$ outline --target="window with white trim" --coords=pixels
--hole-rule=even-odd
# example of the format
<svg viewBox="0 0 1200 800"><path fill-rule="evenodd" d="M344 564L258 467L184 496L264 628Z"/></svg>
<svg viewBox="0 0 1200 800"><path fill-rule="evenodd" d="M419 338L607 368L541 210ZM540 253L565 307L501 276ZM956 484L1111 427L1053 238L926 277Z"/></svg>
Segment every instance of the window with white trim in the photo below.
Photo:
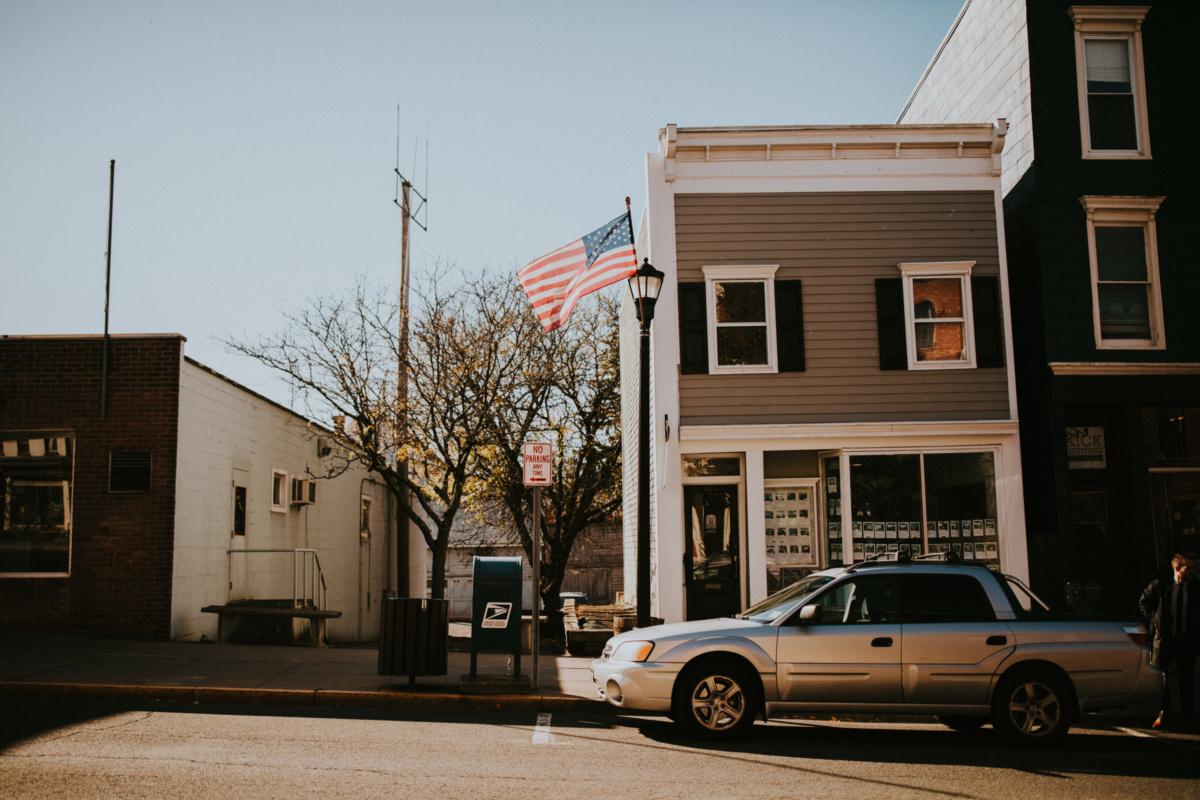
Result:
<svg viewBox="0 0 1200 800"><path fill-rule="evenodd" d="M271 512L286 513L288 506L289 493L288 492L288 472L281 470L273 469L272 474L271 503Z"/></svg>
<svg viewBox="0 0 1200 800"><path fill-rule="evenodd" d="M902 274L908 361L908 369L967 368L976 367L975 359L970 272L975 262L904 263L899 265Z"/></svg>
<svg viewBox="0 0 1200 800"><path fill-rule="evenodd" d="M706 284L707 318L710 322L708 332L709 374L729 373L777 372L774 277L778 266L717 266L703 268Z"/></svg>
<svg viewBox="0 0 1200 800"><path fill-rule="evenodd" d="M1150 158L1150 148L1145 84L1143 70L1141 27L1142 21L1149 10L1149 6L1073 6L1068 10L1075 25L1077 74L1083 158L1088 159L1117 159Z"/></svg>
<svg viewBox="0 0 1200 800"><path fill-rule="evenodd" d="M1160 349L1165 348L1156 240L1155 214L1164 197L1085 196L1080 199L1087 214L1089 256L1092 287L1093 315L1096 346L1100 349Z"/></svg>

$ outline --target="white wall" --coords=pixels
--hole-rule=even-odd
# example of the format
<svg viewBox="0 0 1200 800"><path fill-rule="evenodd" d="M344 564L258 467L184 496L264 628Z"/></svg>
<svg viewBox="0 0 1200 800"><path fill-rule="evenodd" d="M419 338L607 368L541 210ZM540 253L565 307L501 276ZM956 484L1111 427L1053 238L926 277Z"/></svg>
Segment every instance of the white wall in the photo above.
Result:
<svg viewBox="0 0 1200 800"><path fill-rule="evenodd" d="M364 469L352 470L334 479L317 481L317 500L314 505L288 506L285 512L271 511L272 470L286 470L291 478L325 474L306 420L189 361L181 369L172 623L172 639L216 638L217 616L199 612L202 606L243 598L268 599L293 597L293 556L289 554L227 555L228 549L316 549L325 580L328 609L344 613L327 624L328 641L371 641L378 637L378 605L386 587L390 549L385 537L390 506L384 486L370 482ZM244 481L247 491L247 529L245 537L232 537L234 480ZM359 519L361 495L372 496L371 537L361 540Z"/></svg>
<svg viewBox="0 0 1200 800"><path fill-rule="evenodd" d="M946 124L994 122L998 118L1006 118L1010 126L1002 157L1002 192L1005 196L1034 162L1031 116L1029 52L1024 0L967 0L958 18L897 121L903 124Z"/></svg>

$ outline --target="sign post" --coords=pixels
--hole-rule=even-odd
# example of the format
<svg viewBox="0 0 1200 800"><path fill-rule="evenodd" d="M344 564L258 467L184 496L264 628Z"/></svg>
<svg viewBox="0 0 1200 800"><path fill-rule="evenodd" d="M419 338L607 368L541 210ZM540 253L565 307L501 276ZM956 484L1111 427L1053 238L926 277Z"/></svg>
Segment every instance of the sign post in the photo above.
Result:
<svg viewBox="0 0 1200 800"><path fill-rule="evenodd" d="M552 485L553 450L551 444L526 442L523 448L523 479L524 485L533 487L532 569L533 575L531 634L531 653L532 657L531 678L531 688L536 690L538 686L538 655L540 647L540 573L541 549L540 522L540 487Z"/></svg>

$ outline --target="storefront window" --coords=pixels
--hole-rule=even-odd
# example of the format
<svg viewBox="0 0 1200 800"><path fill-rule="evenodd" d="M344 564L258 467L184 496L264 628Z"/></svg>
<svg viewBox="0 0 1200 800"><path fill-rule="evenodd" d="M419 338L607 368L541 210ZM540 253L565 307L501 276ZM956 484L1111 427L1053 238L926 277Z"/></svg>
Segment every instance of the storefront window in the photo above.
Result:
<svg viewBox="0 0 1200 800"><path fill-rule="evenodd" d="M886 553L902 555L919 555L923 553L921 501L920 456L915 455L851 456L851 504L854 560L859 561Z"/></svg>
<svg viewBox="0 0 1200 800"><path fill-rule="evenodd" d="M850 457L850 528L853 561L859 561L881 556L895 558L951 551L966 561L1000 569L1000 549L994 459L992 452L878 455L854 455ZM842 563L833 557L831 540L831 563Z"/></svg>
<svg viewBox="0 0 1200 800"><path fill-rule="evenodd" d="M822 459L823 474L825 484L824 488L827 505L826 526L828 549L828 564L839 565L844 562L842 529L840 457L834 456Z"/></svg>
<svg viewBox="0 0 1200 800"><path fill-rule="evenodd" d="M3 487L3 505L0 517L0 574L18 575L41 574L66 574L69 570L72 490L71 475L73 440L67 436L40 435L30 439L29 434L17 435L0 434L0 483Z"/></svg>
<svg viewBox="0 0 1200 800"><path fill-rule="evenodd" d="M764 492L766 556L768 593L773 593L799 580L815 568L817 562L815 489L814 485L793 485L765 488Z"/></svg>
<svg viewBox="0 0 1200 800"><path fill-rule="evenodd" d="M947 453L924 455L925 496L928 519L927 551L932 552L956 551L964 560L983 563L996 569L1000 567L994 459L992 453Z"/></svg>

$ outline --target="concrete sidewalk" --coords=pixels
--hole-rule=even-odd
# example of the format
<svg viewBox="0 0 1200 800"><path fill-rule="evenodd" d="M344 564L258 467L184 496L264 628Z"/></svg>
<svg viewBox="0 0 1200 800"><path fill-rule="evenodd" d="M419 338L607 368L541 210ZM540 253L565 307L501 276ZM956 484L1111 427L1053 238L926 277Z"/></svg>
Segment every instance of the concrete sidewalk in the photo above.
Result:
<svg viewBox="0 0 1200 800"><path fill-rule="evenodd" d="M377 675L378 652L374 646L321 648L85 638L0 630L0 696L23 696L161 701L347 706L607 712L613 708L598 699L590 671L591 658L539 654L537 689L496 694L471 694L460 691L460 680L470 672L470 652L449 652L446 676L417 677L413 686L407 676ZM506 675L509 657L503 654L478 654L477 674L480 678ZM527 653L521 656L520 671L528 678L533 658Z"/></svg>
<svg viewBox="0 0 1200 800"><path fill-rule="evenodd" d="M249 645L100 639L0 630L0 696L107 699L147 702L225 703L447 709L514 710L552 712L621 713L598 698L590 673L591 657L539 655L538 688L520 692L489 694L463 692L459 685L470 666L469 639L455 637L468 632L451 625L451 644L468 650L450 650L446 676L418 677L412 686L407 676L377 675L378 651L374 645L318 648L297 646ZM1147 727L1158 711L1155 704L1085 715L1080 725ZM509 656L501 654L478 654L478 677L505 676ZM840 714L824 716L864 721L935 720L931 716ZM532 662L528 653L521 656L521 672L528 677Z"/></svg>

